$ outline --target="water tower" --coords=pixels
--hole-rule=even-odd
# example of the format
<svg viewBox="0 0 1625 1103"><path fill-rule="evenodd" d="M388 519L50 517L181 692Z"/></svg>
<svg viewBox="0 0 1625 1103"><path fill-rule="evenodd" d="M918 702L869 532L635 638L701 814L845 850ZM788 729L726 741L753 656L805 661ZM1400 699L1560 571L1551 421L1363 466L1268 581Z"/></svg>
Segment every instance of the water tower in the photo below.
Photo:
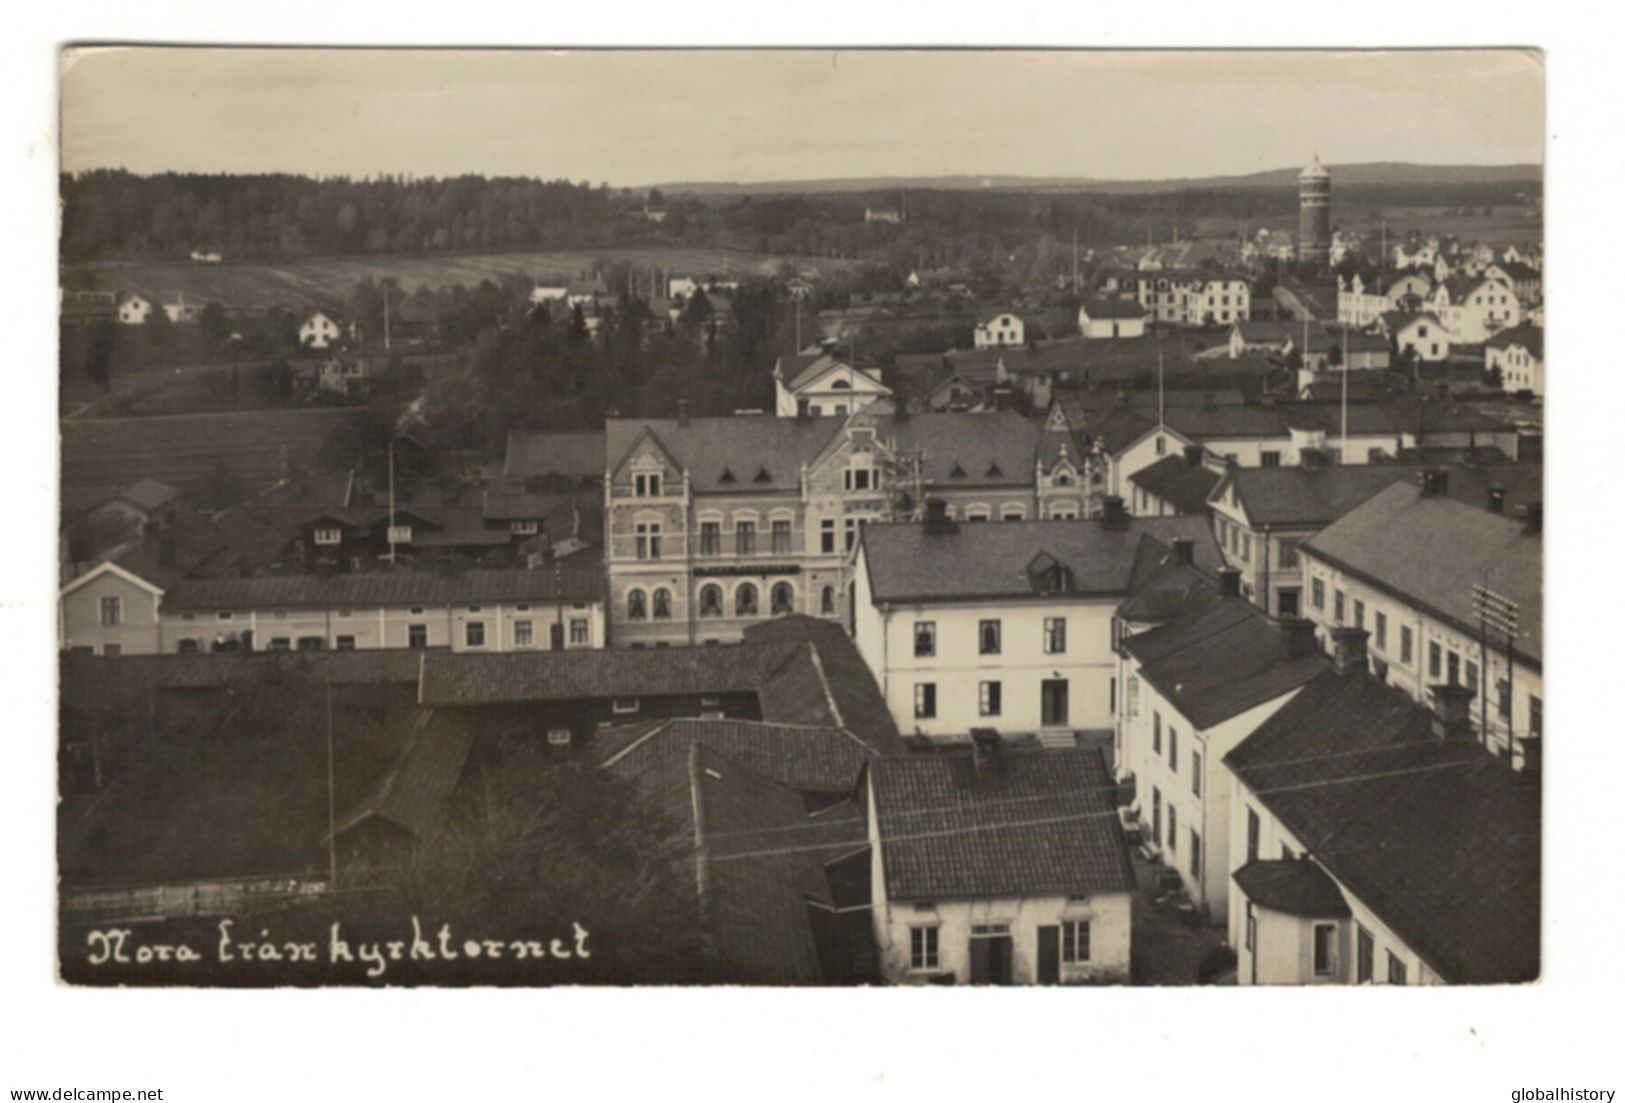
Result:
<svg viewBox="0 0 1625 1103"><path fill-rule="evenodd" d="M1325 263L1329 257L1331 241L1330 214L1330 172L1320 163L1317 155L1311 165L1305 168L1299 177L1300 213L1299 242L1297 252L1298 259L1317 263Z"/></svg>

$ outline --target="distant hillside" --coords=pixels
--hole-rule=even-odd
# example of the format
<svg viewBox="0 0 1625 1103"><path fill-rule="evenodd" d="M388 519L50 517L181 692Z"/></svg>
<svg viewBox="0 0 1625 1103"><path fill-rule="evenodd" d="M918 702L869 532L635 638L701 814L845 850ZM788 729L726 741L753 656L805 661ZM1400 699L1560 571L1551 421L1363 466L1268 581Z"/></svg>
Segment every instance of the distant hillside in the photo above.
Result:
<svg viewBox="0 0 1625 1103"><path fill-rule="evenodd" d="M987 176L961 175L926 177L875 177L747 183L723 182L679 182L656 185L663 193L722 196L857 193L899 191L906 189L1135 193L1236 188L1274 189L1295 187L1300 166L1242 175L1146 180L1112 180L1090 177ZM1446 186L1526 182L1537 184L1542 180L1542 166L1533 164L1486 166L1375 162L1329 166L1335 186Z"/></svg>

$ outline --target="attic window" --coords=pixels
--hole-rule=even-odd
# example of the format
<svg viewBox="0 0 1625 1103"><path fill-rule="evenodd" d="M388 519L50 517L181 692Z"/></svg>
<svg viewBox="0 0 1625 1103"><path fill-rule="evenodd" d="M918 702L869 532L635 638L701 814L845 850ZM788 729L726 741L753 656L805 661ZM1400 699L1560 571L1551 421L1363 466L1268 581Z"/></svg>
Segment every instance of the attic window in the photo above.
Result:
<svg viewBox="0 0 1625 1103"><path fill-rule="evenodd" d="M966 472L957 461L950 472L950 478L959 479L963 479L968 477Z"/></svg>
<svg viewBox="0 0 1625 1103"><path fill-rule="evenodd" d="M773 482L772 477L764 466L759 468L758 472L754 477L753 482L759 484Z"/></svg>
<svg viewBox="0 0 1625 1103"><path fill-rule="evenodd" d="M737 478L732 472L730 467L725 466L723 471L718 481L723 484L732 484L737 482Z"/></svg>
<svg viewBox="0 0 1625 1103"><path fill-rule="evenodd" d="M986 473L986 477L1002 477L1004 473L996 461L990 463Z"/></svg>

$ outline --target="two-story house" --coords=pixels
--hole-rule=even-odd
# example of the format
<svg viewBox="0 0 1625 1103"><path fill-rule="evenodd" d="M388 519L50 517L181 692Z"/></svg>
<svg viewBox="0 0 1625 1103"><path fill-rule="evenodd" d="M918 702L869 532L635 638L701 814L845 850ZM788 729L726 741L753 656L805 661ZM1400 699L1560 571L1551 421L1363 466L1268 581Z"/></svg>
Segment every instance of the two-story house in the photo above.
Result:
<svg viewBox="0 0 1625 1103"><path fill-rule="evenodd" d="M1367 673L1360 630L1345 630L1343 661L1310 682L1223 759L1231 788L1229 940L1238 957L1238 984L1502 984L1534 981L1540 972L1541 779L1507 769L1479 747L1461 716L1459 693L1434 693L1431 709Z"/></svg>
<svg viewBox="0 0 1625 1103"><path fill-rule="evenodd" d="M1087 339L1112 339L1145 336L1146 316L1144 308L1134 301L1120 298L1087 299L1078 309L1077 321L1080 335Z"/></svg>
<svg viewBox="0 0 1625 1103"><path fill-rule="evenodd" d="M1448 471L1429 471L1421 483L1396 481L1300 545L1307 598L1303 612L1328 636L1341 626L1370 632L1369 657L1380 678L1424 702L1436 685L1462 686L1470 690L1470 714L1484 744L1519 767L1538 763L1542 725L1542 509L1538 501L1525 507L1526 520L1506 516L1504 496L1489 495L1486 508L1450 497Z"/></svg>
<svg viewBox="0 0 1625 1103"><path fill-rule="evenodd" d="M1482 276L1452 276L1440 282L1427 302L1428 309L1442 321L1453 342L1460 344L1481 344L1502 329L1517 325L1521 319L1520 304L1512 288L1500 280Z"/></svg>
<svg viewBox="0 0 1625 1103"><path fill-rule="evenodd" d="M893 391L880 380L878 370L857 367L831 353L819 352L779 358L774 367L775 407L778 417L841 416L853 413L879 398L890 397Z"/></svg>
<svg viewBox="0 0 1625 1103"><path fill-rule="evenodd" d="M1018 347L1025 344L1025 323L1021 316L1012 312L998 312L979 318L973 334L974 347L978 349L992 348Z"/></svg>
<svg viewBox="0 0 1625 1103"><path fill-rule="evenodd" d="M1410 358L1426 362L1437 362L1449 358L1451 350L1451 333L1435 314L1430 312L1419 313L1395 311L1387 311L1379 316L1378 325L1387 336L1395 353L1402 358Z"/></svg>
<svg viewBox="0 0 1625 1103"><path fill-rule="evenodd" d="M1113 627L1116 610L1152 559L1168 556L1174 540L1188 538L1197 563L1211 569L1218 559L1205 519L1198 517L1131 519L1113 499L1106 518L985 525L956 522L935 508L923 524L870 525L864 529L852 575L852 633L900 729L938 740L963 740L974 726L1012 735L1035 735L1052 746L1074 746L1076 731L1110 729L1118 695Z"/></svg>
<svg viewBox="0 0 1625 1103"><path fill-rule="evenodd" d="M1485 368L1490 371L1499 371L1502 389L1509 393L1527 392L1536 397L1544 395L1543 328L1525 323L1502 330L1485 342Z"/></svg>

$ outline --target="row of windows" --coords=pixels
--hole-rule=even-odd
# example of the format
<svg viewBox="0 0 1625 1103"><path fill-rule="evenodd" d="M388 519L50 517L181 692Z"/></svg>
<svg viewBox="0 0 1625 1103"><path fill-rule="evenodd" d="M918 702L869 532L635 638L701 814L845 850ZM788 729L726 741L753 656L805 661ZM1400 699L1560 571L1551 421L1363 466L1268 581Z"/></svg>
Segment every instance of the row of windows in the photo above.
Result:
<svg viewBox="0 0 1625 1103"><path fill-rule="evenodd" d="M1069 722L1069 688L1066 679L1043 680L1040 685L1040 724L1045 727L1063 727ZM978 710L981 717L997 717L1002 715L1002 681L983 681L978 684ZM916 683L914 687L914 715L916 719L933 719L938 715L937 688L936 683Z"/></svg>
<svg viewBox="0 0 1625 1103"><path fill-rule="evenodd" d="M978 653L982 655L997 655L1002 653L1002 621L998 619L984 619L979 621L977 633ZM1067 651L1066 617L1045 617L1043 624L1043 648L1045 654L1061 654ZM916 621L914 627L914 656L919 657L934 657L937 653L937 624L933 621Z"/></svg>
<svg viewBox="0 0 1625 1103"><path fill-rule="evenodd" d="M1178 813L1171 801L1164 806L1163 794L1156 786L1152 788L1152 841L1160 847L1166 838L1167 849L1171 854L1178 851ZM1189 871L1192 877L1200 879L1202 875L1202 837L1194 827L1189 827L1188 834Z"/></svg>
<svg viewBox="0 0 1625 1103"><path fill-rule="evenodd" d="M1179 769L1179 732L1173 725L1169 724L1166 729L1167 737L1167 753L1169 769L1177 776ZM1198 797L1202 796L1202 759L1200 750L1192 747L1191 756L1192 778L1192 793ZM1152 749L1154 754L1161 755L1163 746L1163 723L1159 712L1153 711Z"/></svg>
<svg viewBox="0 0 1625 1103"><path fill-rule="evenodd" d="M1060 956L1062 964L1088 964L1092 958L1092 921L1085 919L1064 919L1059 925ZM940 969L940 925L918 925L910 928L910 968L919 972ZM1009 936L1009 923L988 923L973 926L971 938Z"/></svg>
<svg viewBox="0 0 1625 1103"><path fill-rule="evenodd" d="M275 636L267 638L266 650L274 652L297 649L301 651L318 651L326 648L326 638L322 636L287 637ZM513 621L513 647L528 648L535 646L534 621L524 619ZM571 618L568 622L568 640L571 645L582 646L590 644L590 622L585 618ZM465 647L482 649L487 643L486 625L484 621L469 621L464 624ZM423 624L409 624L407 630L407 645L411 650L428 648L428 626ZM354 634L341 634L334 637L333 646L335 650L355 650L357 639ZM198 653L201 649L200 641L194 637L178 639L178 652L183 653ZM215 651L239 650L240 645L238 640L220 640L210 648Z"/></svg>

